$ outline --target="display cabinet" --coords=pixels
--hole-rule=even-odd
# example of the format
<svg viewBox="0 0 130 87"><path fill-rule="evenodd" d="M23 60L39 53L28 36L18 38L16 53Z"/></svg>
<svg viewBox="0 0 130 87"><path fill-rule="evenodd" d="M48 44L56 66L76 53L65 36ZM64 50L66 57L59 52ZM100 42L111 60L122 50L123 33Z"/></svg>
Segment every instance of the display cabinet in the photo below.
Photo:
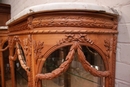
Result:
<svg viewBox="0 0 130 87"><path fill-rule="evenodd" d="M4 4L0 3L0 87L11 87L6 85L10 85L11 79L10 75L11 76L10 72L9 63L8 56L9 56L8 41L8 26L5 25L5 24L10 18L10 5L6 4Z"/></svg>
<svg viewBox="0 0 130 87"><path fill-rule="evenodd" d="M114 84L115 78L115 68L117 36L118 31L117 30L117 19L118 15L116 11L103 6L81 3L55 3L53 4L47 4L30 7L21 12L16 16L12 19L7 22L7 24L9 27L9 37L8 41L9 45L9 51L10 53L9 58L11 70L12 87L53 87L114 87L115 83ZM17 80L16 77L17 77L16 73L19 73L23 76ZM24 81L21 85L17 85L17 81L21 81L20 80ZM19 68L23 70L19 72Z"/></svg>

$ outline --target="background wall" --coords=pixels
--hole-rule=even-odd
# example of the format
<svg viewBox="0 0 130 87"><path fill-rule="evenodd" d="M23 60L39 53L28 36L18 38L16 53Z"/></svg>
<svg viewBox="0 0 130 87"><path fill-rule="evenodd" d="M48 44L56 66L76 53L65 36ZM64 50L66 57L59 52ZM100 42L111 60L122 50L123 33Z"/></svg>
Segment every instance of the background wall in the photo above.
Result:
<svg viewBox="0 0 130 87"><path fill-rule="evenodd" d="M58 2L76 2L93 3L99 5L104 5L112 8L117 9L120 14L119 20L118 31L119 31L118 38L117 52L116 69L116 75L115 82L116 80L115 87L130 87L130 0L2 0L2 3L11 4L11 17L13 17L21 11L26 8L34 5L47 3Z"/></svg>

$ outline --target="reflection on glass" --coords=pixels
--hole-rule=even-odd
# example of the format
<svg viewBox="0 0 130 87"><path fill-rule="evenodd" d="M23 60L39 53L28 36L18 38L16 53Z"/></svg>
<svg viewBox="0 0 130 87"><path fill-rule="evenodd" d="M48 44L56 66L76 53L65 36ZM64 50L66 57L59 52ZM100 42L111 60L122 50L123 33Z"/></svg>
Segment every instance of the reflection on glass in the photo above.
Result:
<svg viewBox="0 0 130 87"><path fill-rule="evenodd" d="M96 77L90 74L89 72L85 71L78 59L77 53L75 53L74 58L68 70L64 73L58 77L51 80L43 80L42 83L42 87L104 87L105 82L103 78ZM42 73L47 73L52 71L59 67L61 63L63 63L70 49L70 46L66 46L68 47L64 47L57 50L52 53L47 59L44 66L43 67ZM90 66L98 70L102 71L106 70L104 68L104 64L101 57L97 52L97 51L91 48L86 46L82 46L82 50L86 58L86 62L87 61L92 65Z"/></svg>
<svg viewBox="0 0 130 87"><path fill-rule="evenodd" d="M26 71L22 68L18 59L15 61L15 71L16 83L17 87L27 87L28 86L27 83L28 85L28 80ZM26 63L25 58L22 47L19 45L20 46L23 58L23 62L24 60Z"/></svg>

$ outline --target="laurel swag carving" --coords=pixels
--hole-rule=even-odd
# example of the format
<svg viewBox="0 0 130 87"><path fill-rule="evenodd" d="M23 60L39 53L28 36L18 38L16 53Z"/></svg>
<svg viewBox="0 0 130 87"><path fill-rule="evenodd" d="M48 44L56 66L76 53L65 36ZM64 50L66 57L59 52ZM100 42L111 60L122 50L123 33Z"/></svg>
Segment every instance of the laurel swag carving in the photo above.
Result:
<svg viewBox="0 0 130 87"><path fill-rule="evenodd" d="M38 81L39 80L43 80L41 79L47 80L52 79L58 76L62 73L66 71L67 70L69 66L72 61L74 54L77 50L78 54L78 57L81 63L85 70L91 73L92 75L100 77L106 77L110 75L110 72L108 71L99 71L92 67L91 67L90 63L88 63L85 59L85 57L82 51L81 47L77 41L74 41L76 42L72 45L68 54L66 57L65 63L64 61L60 66L58 66L60 67L54 70L50 73L41 74L37 74L35 78L36 84Z"/></svg>
<svg viewBox="0 0 130 87"><path fill-rule="evenodd" d="M73 56L75 52L76 48L76 44L73 44L71 47L69 52L68 55L67 55L65 60L64 63L63 63L59 66L60 67L54 70L50 73L42 74L37 74L35 80L35 82L38 82L39 78L40 80L43 79L49 79L47 80L52 79L59 76L59 75L67 70L69 66L73 59Z"/></svg>
<svg viewBox="0 0 130 87"><path fill-rule="evenodd" d="M19 43L21 43L21 41L18 36L15 36L11 39L10 37L9 41L9 45L10 47L13 46L14 43L16 46L15 54L13 56L9 56L9 59L13 61L15 61L17 58L17 56L20 62L20 64L25 71L28 72L29 72L29 67L28 67L23 59L23 55L21 50L19 46Z"/></svg>
<svg viewBox="0 0 130 87"><path fill-rule="evenodd" d="M23 56L22 51L19 46L18 42L16 42L16 46L18 57L18 58L23 69L28 72L30 71L30 68L27 66L25 61L24 60Z"/></svg>
<svg viewBox="0 0 130 87"><path fill-rule="evenodd" d="M78 47L77 49L78 57L81 63L85 70L90 72L92 75L100 77L106 77L110 75L110 72L108 71L99 71L92 67L91 68L91 64L87 61L84 59L86 59L84 53L83 54L82 49L80 45L78 44L77 43Z"/></svg>

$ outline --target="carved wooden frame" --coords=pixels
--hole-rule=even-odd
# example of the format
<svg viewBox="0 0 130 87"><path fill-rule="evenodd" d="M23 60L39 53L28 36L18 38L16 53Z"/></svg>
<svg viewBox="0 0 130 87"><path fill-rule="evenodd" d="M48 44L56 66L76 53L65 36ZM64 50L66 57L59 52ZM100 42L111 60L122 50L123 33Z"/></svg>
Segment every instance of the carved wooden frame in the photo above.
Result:
<svg viewBox="0 0 130 87"><path fill-rule="evenodd" d="M105 77L105 87L114 87L115 73L115 60L117 33L117 16L115 15L104 13L99 13L88 11L75 11L71 10L73 11L62 11L46 12L29 15L28 17L24 17L20 20L13 23L9 24L9 37L10 59L10 64L11 68L12 78L13 87L17 87L15 85L14 66L13 62L15 55L13 54L13 50L16 44L17 49L19 49L18 44L19 43L22 47L26 56L27 62L27 66L23 64L23 67L26 71L28 75L28 86L31 87L40 87L41 85L40 81L38 80L47 79L52 79L60 75L60 73L65 72L72 60L72 57L76 50L80 54L79 59L85 69L85 70L89 71L92 75L100 77ZM68 54L64 63L60 65L60 67L50 73L42 74L41 71L43 65L49 55L57 49L61 47L67 46L71 44L71 48ZM98 71L93 68L91 68L89 63L88 62L84 60L84 55L81 49L80 45L83 45L91 47L97 51L101 55L105 65L106 71L102 72L103 71ZM17 50L17 54L19 54L19 50ZM99 40L100 37L100 42Z"/></svg>

